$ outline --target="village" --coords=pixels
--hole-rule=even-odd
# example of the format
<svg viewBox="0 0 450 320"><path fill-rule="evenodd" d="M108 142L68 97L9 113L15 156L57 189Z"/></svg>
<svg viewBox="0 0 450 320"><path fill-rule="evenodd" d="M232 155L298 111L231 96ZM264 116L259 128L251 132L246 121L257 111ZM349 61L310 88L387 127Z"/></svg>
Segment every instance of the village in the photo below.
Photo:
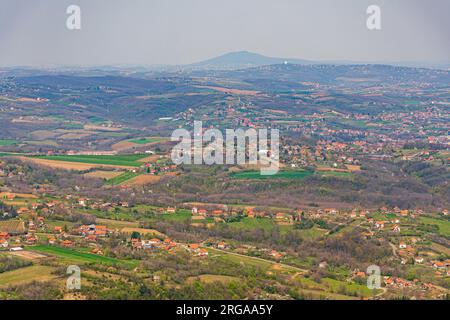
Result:
<svg viewBox="0 0 450 320"><path fill-rule="evenodd" d="M69 195L62 198L47 199L31 194L19 194L4 191L0 195L4 203L16 203L24 200L27 206L11 207L15 211L17 216L0 222L0 250L10 252L15 255L27 257L28 252L38 252L45 254L46 250L40 250L44 245L85 252L104 257L110 249L110 238L120 239L118 245L136 251L147 251L151 253L165 252L174 255L185 252L195 257L206 258L216 250L265 260L288 265L292 259L290 250L285 251L273 248L210 237L199 243L186 243L169 237L157 230L143 227L137 224L127 228L127 222L110 219L81 216L73 221L58 220L57 216L63 212L92 212L96 210L111 211L133 210L133 206L126 202L112 203ZM210 204L185 204L181 206L152 207L152 215L157 219L186 219L194 229L213 229L222 224L244 223L248 224L271 223L278 228L291 228L295 230L315 230L322 235L337 233L346 228L362 228L363 234L367 239L374 238L388 242L392 249L394 259L401 265L423 266L432 270L434 276L443 279L450 276L450 259L443 254L437 254L430 251L426 240L416 233L407 232L422 219L435 219L449 216L448 208L432 215L420 210L410 210L397 208L359 209L346 210L331 208L288 211L278 212L257 207ZM393 289L412 288L423 290L436 290L440 292L439 286L416 279L409 280L396 277L384 276L384 287ZM354 270L349 279L364 278L368 276L364 271ZM325 259L317 264L318 269L329 267ZM436 244L434 249L443 247Z"/></svg>
<svg viewBox="0 0 450 320"><path fill-rule="evenodd" d="M26 299L33 295L53 299L299 299L448 299L450 284L450 231L449 200L448 71L442 70L382 65L312 65L279 63L240 70L137 71L128 69L87 71L61 76L50 70L2 70L0 81L0 112L4 133L0 141L0 299ZM172 152L176 144L172 133L182 131L195 140L191 148L207 150L207 139L196 139L211 129L218 129L225 137L228 130L279 132L279 171L273 175L260 175L265 163L258 161L250 163L253 153L270 155L272 147L259 148L261 140L250 139L243 147L237 138L234 153L244 155L244 163L175 163ZM83 282L81 289L70 292L64 287L68 266L79 266ZM370 286L373 268L379 270L379 286ZM197 122L203 123L199 131L195 131Z"/></svg>

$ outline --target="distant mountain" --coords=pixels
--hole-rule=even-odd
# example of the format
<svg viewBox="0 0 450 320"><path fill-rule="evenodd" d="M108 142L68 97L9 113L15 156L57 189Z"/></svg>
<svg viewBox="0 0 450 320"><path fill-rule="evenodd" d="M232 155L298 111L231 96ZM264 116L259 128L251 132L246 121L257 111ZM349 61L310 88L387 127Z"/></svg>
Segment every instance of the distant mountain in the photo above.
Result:
<svg viewBox="0 0 450 320"><path fill-rule="evenodd" d="M177 66L176 69L181 69L190 71L195 70L235 70L269 65L286 64L284 63L299 65L355 65L378 64L409 67L418 68L447 69L450 68L450 64L448 63L402 62L385 62L385 63L366 61L336 60L311 60L287 58L271 57L266 56L256 53L245 51L239 51L237 52L230 52L210 59L187 65ZM174 67L168 67L169 71Z"/></svg>
<svg viewBox="0 0 450 320"><path fill-rule="evenodd" d="M233 52L229 53L210 59L206 60L196 63L185 66L185 68L192 69L205 69L228 70L238 69L268 65L288 63L295 64L312 64L313 62L306 60L298 59L282 58L270 57L259 54L246 51L240 51L238 52Z"/></svg>

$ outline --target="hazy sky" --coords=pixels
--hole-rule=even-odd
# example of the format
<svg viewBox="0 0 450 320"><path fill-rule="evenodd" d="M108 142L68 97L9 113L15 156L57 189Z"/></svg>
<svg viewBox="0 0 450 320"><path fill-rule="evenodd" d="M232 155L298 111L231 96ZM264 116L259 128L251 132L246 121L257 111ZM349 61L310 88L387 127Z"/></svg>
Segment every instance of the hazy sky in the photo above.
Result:
<svg viewBox="0 0 450 320"><path fill-rule="evenodd" d="M278 57L320 60L346 60L380 62L406 61L445 62L450 61L450 0L445 0L0 0L0 66L85 65L128 64L181 64L195 62L228 52L245 50ZM382 31L369 31L366 27L366 8L372 4L380 5L382 12ZM66 28L66 9L71 3L81 6L82 30L71 31Z"/></svg>

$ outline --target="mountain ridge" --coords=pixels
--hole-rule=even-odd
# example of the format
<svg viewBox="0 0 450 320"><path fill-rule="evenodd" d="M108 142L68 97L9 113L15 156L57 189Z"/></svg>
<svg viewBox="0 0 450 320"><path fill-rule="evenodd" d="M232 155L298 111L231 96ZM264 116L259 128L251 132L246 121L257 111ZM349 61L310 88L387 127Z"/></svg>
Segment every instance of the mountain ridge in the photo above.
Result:
<svg viewBox="0 0 450 320"><path fill-rule="evenodd" d="M313 64L314 62L307 60L303 59L287 58L271 57L267 56L257 53L246 51L236 51L227 53L205 60L190 64L185 66L195 68L200 68L235 69L253 67L267 65L288 63L299 64Z"/></svg>

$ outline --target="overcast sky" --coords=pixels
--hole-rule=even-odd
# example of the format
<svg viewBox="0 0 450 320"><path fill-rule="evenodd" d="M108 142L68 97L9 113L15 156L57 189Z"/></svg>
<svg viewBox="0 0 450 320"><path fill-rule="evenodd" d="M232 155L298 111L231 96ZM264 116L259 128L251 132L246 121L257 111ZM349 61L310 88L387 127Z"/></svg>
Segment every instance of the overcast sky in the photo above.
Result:
<svg viewBox="0 0 450 320"><path fill-rule="evenodd" d="M345 60L378 62L409 61L432 62L448 62L450 58L450 0L182 0L0 0L0 66L88 65L125 64L139 65L191 63L233 51L245 50L276 57L322 60ZM382 12L382 31L369 31L366 27L366 9L371 4L380 5ZM82 30L71 31L66 28L66 9L71 3L81 6Z"/></svg>

